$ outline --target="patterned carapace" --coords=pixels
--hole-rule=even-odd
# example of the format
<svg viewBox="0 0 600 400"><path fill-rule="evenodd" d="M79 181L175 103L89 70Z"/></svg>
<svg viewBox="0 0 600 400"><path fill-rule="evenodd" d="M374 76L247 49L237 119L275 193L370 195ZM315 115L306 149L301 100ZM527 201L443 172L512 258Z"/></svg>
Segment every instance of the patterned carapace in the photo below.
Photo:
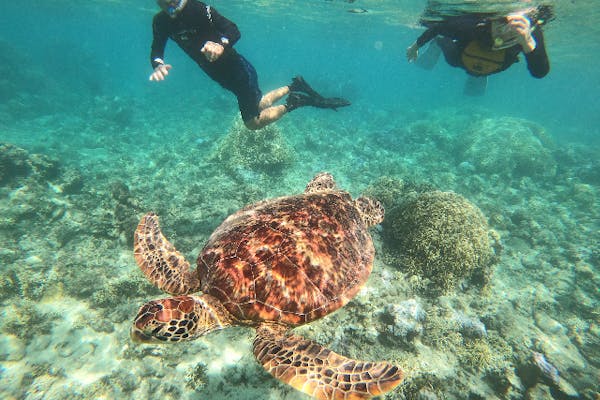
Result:
<svg viewBox="0 0 600 400"><path fill-rule="evenodd" d="M318 318L342 306L355 295L370 273L374 252L372 241L359 212L348 194L343 192L331 192L324 194L309 194L273 200L256 204L237 213L228 219L214 232L198 259L198 270L203 292L218 298L232 315L243 321L279 321L293 325L305 323Z"/></svg>

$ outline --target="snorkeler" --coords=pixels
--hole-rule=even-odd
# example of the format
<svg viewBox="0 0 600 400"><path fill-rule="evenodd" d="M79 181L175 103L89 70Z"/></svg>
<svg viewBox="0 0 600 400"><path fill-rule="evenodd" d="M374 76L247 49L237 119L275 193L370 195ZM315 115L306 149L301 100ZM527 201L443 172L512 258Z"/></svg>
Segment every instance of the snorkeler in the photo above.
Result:
<svg viewBox="0 0 600 400"><path fill-rule="evenodd" d="M257 74L253 66L233 48L241 35L235 23L222 16L214 8L196 0L156 0L162 11L155 15L153 21L153 40L151 50L151 63L154 70L149 79L153 81L163 81L173 66L164 62L164 50L169 37L204 70L206 74L223 87L236 95L242 118L248 129L259 129L279 119L287 113L297 108L307 106L335 109L350 105L350 101L340 98L325 98L312 89L304 79L299 76L293 79L291 84L274 90L263 96L258 84ZM277 105L273 104L287 95L286 104Z"/></svg>
<svg viewBox="0 0 600 400"><path fill-rule="evenodd" d="M487 76L504 71L519 60L518 54L523 52L531 75L536 78L542 78L548 74L550 68L541 27L551 16L552 12L549 7L545 6L503 16L493 16L482 14L465 14L458 16L445 17L442 21L421 22L429 28L407 49L407 58L409 62L415 62L428 70L434 66L441 51L449 65L464 69L472 78L467 83L466 94L480 94L487 81ZM419 49L435 38L423 56L419 57ZM475 91L469 91L469 85L474 85Z"/></svg>

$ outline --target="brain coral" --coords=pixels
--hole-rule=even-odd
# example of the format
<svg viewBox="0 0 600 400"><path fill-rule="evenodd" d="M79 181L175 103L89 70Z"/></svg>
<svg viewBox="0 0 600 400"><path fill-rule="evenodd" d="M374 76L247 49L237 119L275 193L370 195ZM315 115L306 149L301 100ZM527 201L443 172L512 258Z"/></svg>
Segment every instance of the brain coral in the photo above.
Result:
<svg viewBox="0 0 600 400"><path fill-rule="evenodd" d="M461 279L468 276L477 270L486 270L491 264L494 255L487 222L482 212L465 198L452 192L428 191L410 198L389 213L386 220L387 239L400 254L401 261L410 273L430 281L434 289L445 291L453 288Z"/></svg>
<svg viewBox="0 0 600 400"><path fill-rule="evenodd" d="M553 145L543 128L529 121L512 118L490 118L476 122L465 137L466 140L463 144L462 161L467 161L474 165L477 171L490 174L498 174L509 177L532 176L554 176L556 172L556 162L552 153Z"/></svg>
<svg viewBox="0 0 600 400"><path fill-rule="evenodd" d="M241 122L237 121L226 135L212 155L211 160L220 163L229 171L236 172L240 169L248 169L263 172L269 174L279 174L293 162L293 152L286 142L283 135L276 125L272 124L262 129L253 131L247 129Z"/></svg>

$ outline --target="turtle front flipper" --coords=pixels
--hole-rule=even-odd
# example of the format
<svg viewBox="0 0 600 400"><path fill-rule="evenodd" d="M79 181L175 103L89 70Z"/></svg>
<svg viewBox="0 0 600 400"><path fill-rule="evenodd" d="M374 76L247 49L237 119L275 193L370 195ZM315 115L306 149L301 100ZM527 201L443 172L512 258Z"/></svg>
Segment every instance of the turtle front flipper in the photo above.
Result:
<svg viewBox="0 0 600 400"><path fill-rule="evenodd" d="M285 335L286 328L275 324L262 324L257 330L257 335L254 342L254 355L264 368L274 377L317 399L324 400L330 400L369 399L374 396L380 395L393 389L402 381L403 375L399 368L386 362L366 362L349 359L321 346L315 342L296 335Z"/></svg>
<svg viewBox="0 0 600 400"><path fill-rule="evenodd" d="M200 282L195 272L190 270L190 265L185 259L163 235L159 225L158 216L153 213L147 213L140 221L134 235L134 255L137 263L149 281L160 289L172 295L183 295L196 292L200 289Z"/></svg>

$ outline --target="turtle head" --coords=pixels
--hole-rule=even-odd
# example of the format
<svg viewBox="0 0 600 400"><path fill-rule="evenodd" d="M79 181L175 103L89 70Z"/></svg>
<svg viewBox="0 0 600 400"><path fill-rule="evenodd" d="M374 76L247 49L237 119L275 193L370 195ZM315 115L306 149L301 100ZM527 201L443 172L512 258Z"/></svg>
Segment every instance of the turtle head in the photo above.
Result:
<svg viewBox="0 0 600 400"><path fill-rule="evenodd" d="M149 343L157 343L176 342L195 339L209 332L223 328L231 324L231 317L222 305L212 297L205 294L199 297L191 296L181 296L150 301L141 307L131 328L131 337L134 342Z"/></svg>

